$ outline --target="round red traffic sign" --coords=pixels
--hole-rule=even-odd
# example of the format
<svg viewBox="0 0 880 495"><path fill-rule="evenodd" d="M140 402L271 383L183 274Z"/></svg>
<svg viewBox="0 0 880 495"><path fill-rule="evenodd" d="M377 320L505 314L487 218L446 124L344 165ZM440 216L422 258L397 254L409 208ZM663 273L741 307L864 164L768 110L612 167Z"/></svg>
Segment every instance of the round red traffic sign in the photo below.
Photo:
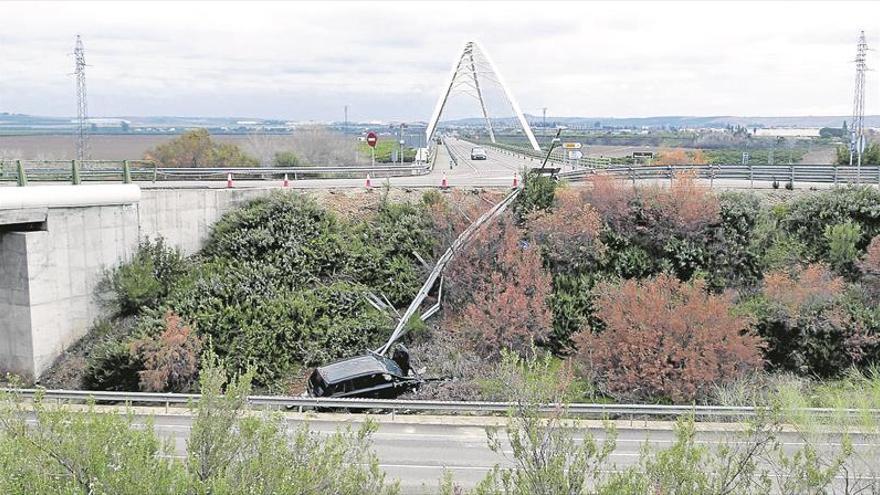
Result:
<svg viewBox="0 0 880 495"><path fill-rule="evenodd" d="M375 147L378 139L376 134L372 131L367 134L366 140L367 144L371 147Z"/></svg>

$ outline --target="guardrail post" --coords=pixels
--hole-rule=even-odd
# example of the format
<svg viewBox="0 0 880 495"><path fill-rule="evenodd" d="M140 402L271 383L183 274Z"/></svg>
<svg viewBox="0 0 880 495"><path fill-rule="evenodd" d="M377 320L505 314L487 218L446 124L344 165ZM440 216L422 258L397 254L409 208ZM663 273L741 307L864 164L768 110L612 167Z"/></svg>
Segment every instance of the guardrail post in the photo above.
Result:
<svg viewBox="0 0 880 495"><path fill-rule="evenodd" d="M835 163L833 167L834 172L833 175L834 185L836 186L838 183L838 165Z"/></svg>
<svg viewBox="0 0 880 495"><path fill-rule="evenodd" d="M154 161L153 164L153 174L152 181L154 184L157 180L158 170L158 166L157 162Z"/></svg>
<svg viewBox="0 0 880 495"><path fill-rule="evenodd" d="M713 164L710 164L709 168L710 176L710 189L713 189L714 187L715 168Z"/></svg>
<svg viewBox="0 0 880 495"><path fill-rule="evenodd" d="M750 162L748 165L749 172L750 188L750 189L754 189L754 181L753 166Z"/></svg>
<svg viewBox="0 0 880 495"><path fill-rule="evenodd" d="M76 160L71 160L72 174L72 184L77 185L81 184L81 179L77 162Z"/></svg>
<svg viewBox="0 0 880 495"><path fill-rule="evenodd" d="M795 169L793 164L789 164L790 170L790 184L793 190L794 185L795 173Z"/></svg>
<svg viewBox="0 0 880 495"><path fill-rule="evenodd" d="M633 168L631 166L629 167L628 168L628 172L630 176L633 186L635 189L636 183L636 181Z"/></svg>
<svg viewBox="0 0 880 495"><path fill-rule="evenodd" d="M27 176L23 165L21 160L16 160L17 174L17 183L19 187L27 186L28 182Z"/></svg>
<svg viewBox="0 0 880 495"><path fill-rule="evenodd" d="M126 184L131 184L132 182L131 172L128 160L123 160L123 182Z"/></svg>

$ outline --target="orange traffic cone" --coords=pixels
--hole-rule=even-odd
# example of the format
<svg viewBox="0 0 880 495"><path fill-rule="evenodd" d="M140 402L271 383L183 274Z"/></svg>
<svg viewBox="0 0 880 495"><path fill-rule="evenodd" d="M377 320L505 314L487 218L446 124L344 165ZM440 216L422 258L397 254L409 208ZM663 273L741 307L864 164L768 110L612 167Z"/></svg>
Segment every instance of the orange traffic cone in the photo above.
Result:
<svg viewBox="0 0 880 495"><path fill-rule="evenodd" d="M366 181L365 185L366 189L371 189L372 187L371 180L369 175L368 173L366 177Z"/></svg>
<svg viewBox="0 0 880 495"><path fill-rule="evenodd" d="M283 188L287 188L289 187L289 183L288 176L287 174L284 174L283 182L282 186Z"/></svg>
<svg viewBox="0 0 880 495"><path fill-rule="evenodd" d="M518 177L516 172L514 172L513 182L512 187L514 189L518 188Z"/></svg>
<svg viewBox="0 0 880 495"><path fill-rule="evenodd" d="M448 184L446 174L444 171L441 182L441 189L446 189L449 187Z"/></svg>
<svg viewBox="0 0 880 495"><path fill-rule="evenodd" d="M227 175L227 188L233 188L233 182L232 175L233 174L229 173Z"/></svg>

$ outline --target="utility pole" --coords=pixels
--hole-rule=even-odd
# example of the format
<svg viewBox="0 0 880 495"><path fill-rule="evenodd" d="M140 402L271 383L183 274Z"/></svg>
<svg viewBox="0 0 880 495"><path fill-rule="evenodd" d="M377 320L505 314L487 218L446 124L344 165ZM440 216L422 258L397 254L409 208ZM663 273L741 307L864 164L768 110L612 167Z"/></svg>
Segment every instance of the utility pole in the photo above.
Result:
<svg viewBox="0 0 880 495"><path fill-rule="evenodd" d="M399 129L399 138L398 142L399 146L399 164L402 165L403 163L403 147L404 143L403 132L406 127L406 123L401 123Z"/></svg>
<svg viewBox="0 0 880 495"><path fill-rule="evenodd" d="M547 107L543 107L542 110L542 137L546 137L546 117Z"/></svg>
<svg viewBox="0 0 880 495"><path fill-rule="evenodd" d="M860 183L860 171L864 133L865 82L867 44L864 31L861 30L857 46L857 53L854 61L856 65L856 71L854 97L853 104L853 114L851 128L851 142L850 165L852 165L853 157L853 153L858 153L857 170L857 184Z"/></svg>
<svg viewBox="0 0 880 495"><path fill-rule="evenodd" d="M76 154L76 159L81 162L89 158L87 123L88 118L87 103L87 94L86 89L84 47L80 35L76 36L74 56L75 60L76 89L77 101L77 116L78 128Z"/></svg>

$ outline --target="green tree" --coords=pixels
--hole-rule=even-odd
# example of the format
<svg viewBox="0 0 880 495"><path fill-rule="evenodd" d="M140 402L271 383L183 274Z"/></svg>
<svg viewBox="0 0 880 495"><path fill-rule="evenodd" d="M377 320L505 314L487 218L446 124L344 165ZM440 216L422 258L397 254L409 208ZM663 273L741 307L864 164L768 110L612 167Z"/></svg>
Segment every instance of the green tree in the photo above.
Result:
<svg viewBox="0 0 880 495"><path fill-rule="evenodd" d="M876 165L880 164L880 143L869 143L862 154L861 165ZM845 146L838 146L836 153L836 158L835 163L838 165L850 165L850 150L849 145ZM857 154L853 158L853 165L857 164Z"/></svg>
<svg viewBox="0 0 880 495"><path fill-rule="evenodd" d="M250 167L258 165L258 160L246 154L237 145L217 143L213 140L206 129L193 129L185 132L178 137L166 143L159 145L145 153L145 159L157 161L163 167L216 167L220 168L235 167Z"/></svg>

